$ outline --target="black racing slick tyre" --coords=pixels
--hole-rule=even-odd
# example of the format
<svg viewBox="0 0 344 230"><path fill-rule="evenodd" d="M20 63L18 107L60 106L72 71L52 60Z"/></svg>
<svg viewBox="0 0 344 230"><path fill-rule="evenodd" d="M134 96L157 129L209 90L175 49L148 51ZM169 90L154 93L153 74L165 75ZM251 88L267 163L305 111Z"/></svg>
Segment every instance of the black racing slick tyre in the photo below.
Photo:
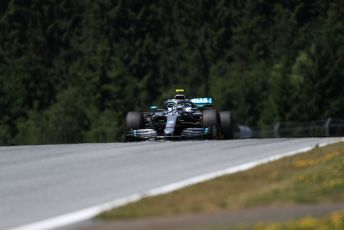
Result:
<svg viewBox="0 0 344 230"><path fill-rule="evenodd" d="M221 126L221 130L223 138L224 139L233 139L234 137L234 133L235 131L234 126L235 128L234 123L233 114L229 111L220 111L219 114L220 114Z"/></svg>
<svg viewBox="0 0 344 230"><path fill-rule="evenodd" d="M125 128L127 129L131 129L135 130L144 128L144 122L143 113L141 112L137 112L131 111L127 113L125 120Z"/></svg>
<svg viewBox="0 0 344 230"><path fill-rule="evenodd" d="M212 130L212 136L210 136L214 139L216 139L220 137L220 127L221 129L220 117L218 111L215 109L209 109L203 111L202 124L203 128L211 128Z"/></svg>

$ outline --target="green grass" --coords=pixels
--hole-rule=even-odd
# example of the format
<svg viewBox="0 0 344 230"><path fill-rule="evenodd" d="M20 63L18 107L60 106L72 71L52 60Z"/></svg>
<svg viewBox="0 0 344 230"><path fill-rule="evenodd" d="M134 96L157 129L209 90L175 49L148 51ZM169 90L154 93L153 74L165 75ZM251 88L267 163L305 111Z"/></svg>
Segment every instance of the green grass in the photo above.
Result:
<svg viewBox="0 0 344 230"><path fill-rule="evenodd" d="M194 228L191 230L344 230L344 212L335 212L329 215L326 215L320 218L306 217L301 218L282 223L258 223L254 225L243 225L234 227L222 226L214 226L196 229Z"/></svg>
<svg viewBox="0 0 344 230"><path fill-rule="evenodd" d="M213 212L221 210L235 210L243 208L262 206L268 206L286 204L298 204L328 202L344 201L344 143L338 143L322 148L316 148L312 151L265 164L261 165L249 170L226 176L221 177L176 191L172 193L153 197L145 198L137 202L120 207L101 214L98 218L105 219L125 219L149 217L177 215L187 213Z"/></svg>
<svg viewBox="0 0 344 230"><path fill-rule="evenodd" d="M339 212L336 212L326 216L319 218L306 217L284 223L264 224L257 224L253 227L250 229L261 230L315 230L323 230L327 229L338 230L343 230L344 228L344 214Z"/></svg>

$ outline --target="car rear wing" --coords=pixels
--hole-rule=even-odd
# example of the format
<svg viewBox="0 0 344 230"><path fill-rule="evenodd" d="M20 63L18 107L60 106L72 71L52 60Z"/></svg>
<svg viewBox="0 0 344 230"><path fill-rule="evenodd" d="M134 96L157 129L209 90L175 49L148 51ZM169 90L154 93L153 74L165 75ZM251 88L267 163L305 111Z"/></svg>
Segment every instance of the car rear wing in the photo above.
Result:
<svg viewBox="0 0 344 230"><path fill-rule="evenodd" d="M193 98L192 97L191 102L195 104L200 108L209 107L213 107L214 105L214 101L212 97L207 97L205 98Z"/></svg>

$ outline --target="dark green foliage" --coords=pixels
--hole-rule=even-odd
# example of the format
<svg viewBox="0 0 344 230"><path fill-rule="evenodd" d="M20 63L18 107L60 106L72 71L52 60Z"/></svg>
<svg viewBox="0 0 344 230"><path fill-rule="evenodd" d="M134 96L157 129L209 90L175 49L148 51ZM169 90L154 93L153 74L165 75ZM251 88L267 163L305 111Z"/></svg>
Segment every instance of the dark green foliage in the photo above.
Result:
<svg viewBox="0 0 344 230"><path fill-rule="evenodd" d="M235 111L238 122L253 126L267 126L279 121L298 121L317 120L329 117L344 117L344 59L344 24L342 18L344 14L344 4L343 0L325 1L274 0L214 1L205 0L175 1L156 0L134 1L48 0L6 0L0 2L0 145L112 141L120 139L123 123L123 113L130 110L142 110L152 104L160 104L162 100L173 95L175 88L184 88L190 96L214 96L219 109L229 109Z"/></svg>

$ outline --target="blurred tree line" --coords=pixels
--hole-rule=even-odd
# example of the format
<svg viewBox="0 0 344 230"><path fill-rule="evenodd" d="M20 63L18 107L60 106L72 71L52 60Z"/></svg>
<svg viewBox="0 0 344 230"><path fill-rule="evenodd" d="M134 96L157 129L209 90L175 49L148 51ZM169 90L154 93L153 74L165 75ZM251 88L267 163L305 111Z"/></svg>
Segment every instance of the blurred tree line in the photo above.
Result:
<svg viewBox="0 0 344 230"><path fill-rule="evenodd" d="M0 4L0 145L23 144L59 143L114 141L122 134L123 113L130 110L141 110L152 104L161 104L162 100L173 95L175 88L185 88L189 96L213 96L219 109L234 110L240 123L255 126L264 126L280 121L305 121L331 117L344 117L344 19L344 2L340 0L327 1L319 0L220 0L216 1L206 0L144 0L104 0L100 1L84 0L2 0Z"/></svg>

